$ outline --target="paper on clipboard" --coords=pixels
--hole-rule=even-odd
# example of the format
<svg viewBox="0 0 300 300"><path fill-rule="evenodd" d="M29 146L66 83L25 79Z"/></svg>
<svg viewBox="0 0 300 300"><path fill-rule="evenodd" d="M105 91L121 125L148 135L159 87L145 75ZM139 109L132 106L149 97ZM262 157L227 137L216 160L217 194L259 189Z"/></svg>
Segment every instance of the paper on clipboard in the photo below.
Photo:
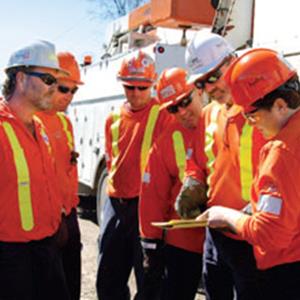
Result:
<svg viewBox="0 0 300 300"><path fill-rule="evenodd" d="M187 228L204 227L207 225L207 221L201 221L193 219L186 220L184 219L179 219L177 220L171 220L167 222L152 222L151 224L156 227L159 227L163 229L172 229Z"/></svg>

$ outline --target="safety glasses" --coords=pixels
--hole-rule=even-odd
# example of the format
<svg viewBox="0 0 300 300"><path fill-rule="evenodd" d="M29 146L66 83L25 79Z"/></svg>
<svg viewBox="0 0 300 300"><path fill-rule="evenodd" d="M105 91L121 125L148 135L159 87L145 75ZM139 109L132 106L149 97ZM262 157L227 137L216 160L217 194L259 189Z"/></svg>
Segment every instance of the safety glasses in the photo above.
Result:
<svg viewBox="0 0 300 300"><path fill-rule="evenodd" d="M213 84L217 82L221 77L223 74L220 68L218 69L210 75L204 79L200 80L199 80L194 83L197 88L199 89L203 89L205 88L205 84Z"/></svg>
<svg viewBox="0 0 300 300"><path fill-rule="evenodd" d="M213 84L215 83L222 77L223 73L221 70L222 67L229 62L230 58L230 56L228 57L226 57L216 69L205 77L204 79L200 79L194 82L194 85L199 89L203 89L205 88L205 84Z"/></svg>
<svg viewBox="0 0 300 300"><path fill-rule="evenodd" d="M128 90L133 90L138 89L139 91L143 91L149 88L150 87L140 86L134 86L124 85L124 87Z"/></svg>
<svg viewBox="0 0 300 300"><path fill-rule="evenodd" d="M66 87L68 86L59 85L57 88L60 93L65 94L69 93L69 92L73 95L77 92L78 88L77 86L76 86L72 88Z"/></svg>
<svg viewBox="0 0 300 300"><path fill-rule="evenodd" d="M42 80L46 85L50 86L57 83L57 79L52 75L48 73L34 72L28 71L24 71L24 72L26 75L36 77Z"/></svg>
<svg viewBox="0 0 300 300"><path fill-rule="evenodd" d="M184 98L178 103L174 105L169 106L167 107L167 111L172 114L174 114L178 112L179 111L179 107L184 108L188 107L192 101L193 99L192 94L193 92L188 95L188 96Z"/></svg>

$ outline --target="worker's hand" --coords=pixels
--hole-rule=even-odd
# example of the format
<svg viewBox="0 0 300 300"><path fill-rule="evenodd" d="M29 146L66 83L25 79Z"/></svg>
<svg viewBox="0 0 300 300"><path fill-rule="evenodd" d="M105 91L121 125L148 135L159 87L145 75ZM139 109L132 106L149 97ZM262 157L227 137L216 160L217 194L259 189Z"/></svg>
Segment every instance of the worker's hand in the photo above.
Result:
<svg viewBox="0 0 300 300"><path fill-rule="evenodd" d="M175 209L180 217L187 219L194 218L200 214L207 201L207 197L206 194L207 190L206 186L202 183L190 177L187 177L184 182L178 195L176 199L175 205Z"/></svg>
<svg viewBox="0 0 300 300"><path fill-rule="evenodd" d="M163 250L164 244L162 240L158 239L145 239L144 237L141 241L143 252L143 265L144 271L143 294L143 299L150 299L148 300L160 299L160 292L162 285L162 281L164 274L164 265Z"/></svg>
<svg viewBox="0 0 300 300"><path fill-rule="evenodd" d="M208 226L211 228L222 229L228 230L234 233L238 232L237 231L237 227L238 221L242 218L247 216L243 213L237 210L221 206L213 206L197 217L196 220L202 221L206 221Z"/></svg>

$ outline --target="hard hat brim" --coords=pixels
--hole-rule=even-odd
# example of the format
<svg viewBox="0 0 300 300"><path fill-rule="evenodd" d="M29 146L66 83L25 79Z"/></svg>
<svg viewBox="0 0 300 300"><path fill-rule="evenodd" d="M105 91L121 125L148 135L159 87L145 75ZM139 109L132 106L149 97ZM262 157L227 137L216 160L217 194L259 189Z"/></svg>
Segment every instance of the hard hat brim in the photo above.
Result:
<svg viewBox="0 0 300 300"><path fill-rule="evenodd" d="M165 109L169 107L170 106L175 105L188 95L189 95L194 88L192 85L189 90L188 90L182 94L178 96L173 100L171 100L160 105L160 109Z"/></svg>

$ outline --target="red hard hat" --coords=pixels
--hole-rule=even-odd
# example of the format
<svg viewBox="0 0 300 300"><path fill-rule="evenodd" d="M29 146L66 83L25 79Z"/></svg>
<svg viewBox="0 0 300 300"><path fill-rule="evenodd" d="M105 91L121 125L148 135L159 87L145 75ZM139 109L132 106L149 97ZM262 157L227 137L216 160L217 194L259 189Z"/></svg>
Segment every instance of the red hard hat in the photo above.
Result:
<svg viewBox="0 0 300 300"><path fill-rule="evenodd" d="M249 112L256 108L252 104L276 89L296 74L295 69L288 63L284 57L274 50L262 48L256 48L258 49L253 49L245 53L241 56L230 66L225 75L224 78L231 90L233 101L244 108L245 112Z"/></svg>
<svg viewBox="0 0 300 300"><path fill-rule="evenodd" d="M74 56L71 53L67 52L61 52L57 54L59 63L59 66L63 69L67 70L68 71L70 75L67 77L65 78L76 83L77 84L83 84L83 83L80 78L80 72L79 67Z"/></svg>
<svg viewBox="0 0 300 300"><path fill-rule="evenodd" d="M157 77L155 70L155 64L152 58L147 54L141 51L140 51L131 57L123 60L122 64L117 76L118 80L127 85L138 86L150 86L153 84Z"/></svg>
<svg viewBox="0 0 300 300"><path fill-rule="evenodd" d="M171 68L163 71L163 72L159 78L156 88L158 99L162 107L164 108L176 103L189 94L194 88L194 84L188 84L187 79L187 71L181 68Z"/></svg>

